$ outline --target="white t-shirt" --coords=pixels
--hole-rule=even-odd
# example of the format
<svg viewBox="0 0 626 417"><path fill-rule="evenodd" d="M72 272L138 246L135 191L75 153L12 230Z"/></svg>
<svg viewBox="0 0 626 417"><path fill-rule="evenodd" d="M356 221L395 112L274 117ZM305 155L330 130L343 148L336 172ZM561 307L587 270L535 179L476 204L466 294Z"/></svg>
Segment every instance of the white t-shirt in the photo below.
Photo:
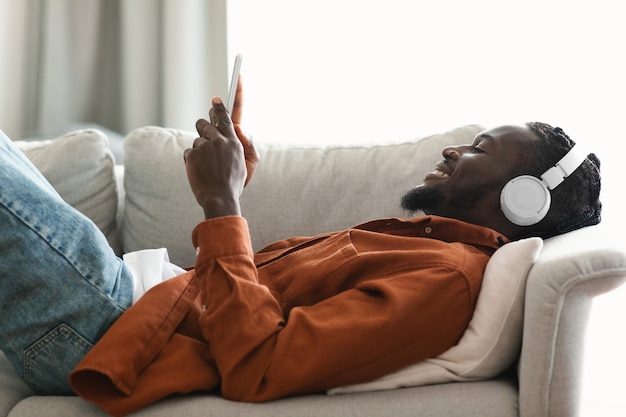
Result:
<svg viewBox="0 0 626 417"><path fill-rule="evenodd" d="M185 272L184 269L169 262L169 256L166 248L160 248L158 249L148 249L128 253L123 256L123 260L129 269L132 275L134 284L133 305L151 288L164 281Z"/></svg>

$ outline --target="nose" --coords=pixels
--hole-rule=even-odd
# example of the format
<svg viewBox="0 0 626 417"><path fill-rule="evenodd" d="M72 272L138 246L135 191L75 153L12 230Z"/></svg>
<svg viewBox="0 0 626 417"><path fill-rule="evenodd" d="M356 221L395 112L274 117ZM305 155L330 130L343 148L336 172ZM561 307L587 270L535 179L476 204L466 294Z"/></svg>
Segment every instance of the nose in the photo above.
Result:
<svg viewBox="0 0 626 417"><path fill-rule="evenodd" d="M458 160L461 155L461 152L457 146L448 146L444 148L443 147L442 154L446 159L451 159L455 161Z"/></svg>

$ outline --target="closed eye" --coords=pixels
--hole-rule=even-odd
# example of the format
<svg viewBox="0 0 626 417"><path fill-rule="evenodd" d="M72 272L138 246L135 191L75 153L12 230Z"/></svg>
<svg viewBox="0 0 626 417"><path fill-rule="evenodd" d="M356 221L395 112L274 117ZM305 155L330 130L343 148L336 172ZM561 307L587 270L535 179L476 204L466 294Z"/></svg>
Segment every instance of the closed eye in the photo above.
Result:
<svg viewBox="0 0 626 417"><path fill-rule="evenodd" d="M489 153L484 149L485 145L488 150L493 138L489 135L483 133L476 137L471 145L472 153L476 154L485 153Z"/></svg>
<svg viewBox="0 0 626 417"><path fill-rule="evenodd" d="M485 151L479 147L477 146L472 146L472 153L478 154L481 153L485 153Z"/></svg>

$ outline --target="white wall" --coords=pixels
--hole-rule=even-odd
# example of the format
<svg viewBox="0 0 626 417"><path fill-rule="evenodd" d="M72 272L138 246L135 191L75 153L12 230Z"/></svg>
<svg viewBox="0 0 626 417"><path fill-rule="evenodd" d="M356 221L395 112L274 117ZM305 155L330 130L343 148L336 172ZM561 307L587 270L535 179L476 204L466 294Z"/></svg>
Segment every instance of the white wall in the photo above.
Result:
<svg viewBox="0 0 626 417"><path fill-rule="evenodd" d="M404 1L400 0L319 0L310 2L282 0L229 0L229 53L241 52L245 55L243 69L247 100L246 127L260 141L369 143L382 140L399 141L469 123L488 125L539 120L563 127L574 140L588 144L602 159L607 199L619 192L620 160L613 148L624 137L622 123L626 107L626 58L622 51L626 28L621 21L619 0L601 0L594 2L555 0L517 2L489 0ZM616 200L606 205L606 214L622 215Z"/></svg>
<svg viewBox="0 0 626 417"><path fill-rule="evenodd" d="M626 54L623 49L626 36L622 1L541 0L514 1L498 0L413 0L320 0L310 1L272 0L229 0L229 48L231 56L238 51L244 54L243 74L246 93L246 127L258 141L300 143L338 143L353 144L404 140L470 123L489 125L537 120L560 126L575 140L594 150L602 159L604 221L613 223L616 233L626 233L623 217L626 205L622 200L624 121L626 114ZM622 377L626 372L626 338L623 330L626 317L626 287L596 300L587 345L584 396L585 416L610 416L613 409L626 416L626 399Z"/></svg>

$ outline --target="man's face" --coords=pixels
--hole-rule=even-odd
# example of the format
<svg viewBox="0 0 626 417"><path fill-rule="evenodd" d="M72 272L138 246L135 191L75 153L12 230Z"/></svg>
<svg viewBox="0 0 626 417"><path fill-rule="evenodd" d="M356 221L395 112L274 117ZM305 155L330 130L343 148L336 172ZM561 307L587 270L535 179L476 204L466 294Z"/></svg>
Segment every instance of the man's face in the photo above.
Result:
<svg viewBox="0 0 626 417"><path fill-rule="evenodd" d="M498 209L500 193L505 184L512 178L518 163L520 145L525 142L537 140L533 132L525 126L503 126L493 129L484 131L477 135L472 144L446 147L441 151L445 159L438 163L433 171L426 175L421 185L409 191L402 199L403 208L410 211L422 210L426 213L455 218L477 224L489 224L489 217Z"/></svg>

